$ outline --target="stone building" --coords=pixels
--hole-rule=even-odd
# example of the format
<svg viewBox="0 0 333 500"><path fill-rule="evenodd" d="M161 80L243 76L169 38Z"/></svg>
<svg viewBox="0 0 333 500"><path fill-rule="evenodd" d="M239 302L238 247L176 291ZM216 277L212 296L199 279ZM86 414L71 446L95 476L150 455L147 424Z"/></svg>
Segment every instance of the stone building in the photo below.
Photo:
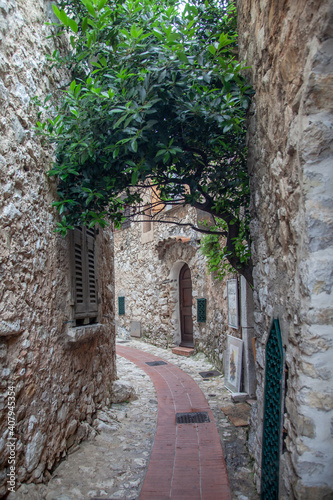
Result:
<svg viewBox="0 0 333 500"><path fill-rule="evenodd" d="M203 352L222 370L228 335L243 339L246 344L244 362L244 391L254 394L254 367L251 337L252 327L252 293L245 280L235 274L229 278L238 278L240 297L240 321L232 327L228 323L227 280L219 281L207 269L206 258L200 251L200 240L203 235L185 224L199 225L209 215L190 206L167 206L161 213L143 217L138 216L135 223L125 222L120 230L115 232L115 294L118 305L116 312L117 334L122 337L139 336L156 345L164 347L181 346L194 347L198 352ZM166 221L179 223L184 225L171 224Z"/></svg>
<svg viewBox="0 0 333 500"><path fill-rule="evenodd" d="M249 117L248 144L252 199L252 231L254 267L254 281L257 389L257 412L252 415L251 451L255 457L256 483L264 493L280 484L280 498L318 499L333 498L333 394L332 261L333 257L332 206L333 181L332 154L333 135L332 131L333 5L330 0L299 1L237 0L240 57L251 68L246 72L256 91Z"/></svg>
<svg viewBox="0 0 333 500"><path fill-rule="evenodd" d="M0 434L0 497L11 486L16 474L16 485L24 480L39 482L48 477L58 460L66 455L68 449L87 435L92 416L98 406L108 402L111 384L115 376L114 328L113 323L113 237L110 231L96 232L80 228L64 239L54 233L57 214L51 205L55 194L55 184L45 175L52 162L52 151L44 149L33 131L37 116L31 101L35 95L46 95L59 85L67 82L66 76L51 68L46 56L55 50L54 41L46 39L50 29L45 22L50 20L52 10L49 2L28 0L24 2L0 0L0 226L0 359L1 363ZM15 429L12 422L12 411L15 415Z"/></svg>

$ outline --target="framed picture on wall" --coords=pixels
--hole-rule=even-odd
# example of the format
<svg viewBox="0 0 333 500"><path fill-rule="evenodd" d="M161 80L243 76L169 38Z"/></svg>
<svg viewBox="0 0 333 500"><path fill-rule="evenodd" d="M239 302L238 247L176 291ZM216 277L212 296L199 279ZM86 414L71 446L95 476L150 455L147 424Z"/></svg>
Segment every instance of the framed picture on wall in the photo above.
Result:
<svg viewBox="0 0 333 500"><path fill-rule="evenodd" d="M228 326L237 329L239 328L239 318L238 295L238 283L237 279L231 279L227 281L227 290L228 312Z"/></svg>
<svg viewBox="0 0 333 500"><path fill-rule="evenodd" d="M227 347L225 363L225 386L232 392L240 392L241 374L242 366L242 362L243 340L227 335Z"/></svg>

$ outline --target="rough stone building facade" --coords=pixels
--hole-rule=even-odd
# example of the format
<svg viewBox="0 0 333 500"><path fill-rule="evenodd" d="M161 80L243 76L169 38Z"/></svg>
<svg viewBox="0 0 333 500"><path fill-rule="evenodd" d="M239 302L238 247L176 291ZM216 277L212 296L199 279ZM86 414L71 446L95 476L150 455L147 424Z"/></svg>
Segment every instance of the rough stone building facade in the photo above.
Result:
<svg viewBox="0 0 333 500"><path fill-rule="evenodd" d="M0 377L1 381L0 420L0 497L4 494L13 475L9 460L15 457L16 484L26 480L39 482L48 477L48 473L73 444L86 436L91 418L97 406L108 401L111 383L115 376L114 330L113 325L113 237L110 231L88 234L85 229L65 239L55 234L56 211L51 205L55 192L55 184L45 175L52 162L52 152L44 149L33 131L37 116L31 100L35 95L46 95L67 79L51 67L45 56L55 49L53 41L46 38L50 29L44 23L50 20L51 6L48 2L28 0L23 2L0 0L0 216L1 220L0 241ZM12 430L9 410L14 411L16 427Z"/></svg>
<svg viewBox="0 0 333 500"><path fill-rule="evenodd" d="M280 471L280 498L318 499L333 498L333 383L332 272L333 246L332 215L333 171L332 167L333 59L333 5L330 0L300 1L237 0L240 56L251 67L248 74L255 90L249 121L248 140L252 198L252 229L254 268L255 328L257 352L257 413L253 415L253 430L251 438L251 451L255 457L256 479L259 488L266 485L267 464L262 460L267 454L267 447L262 438L270 415L265 410L276 393L266 394L265 374L273 374L267 362L269 356L275 356L267 342L273 319L279 320L283 360L282 397L274 403L276 415L281 402L281 424L284 429L278 442Z"/></svg>
<svg viewBox="0 0 333 500"><path fill-rule="evenodd" d="M208 272L205 256L200 252L200 242L202 234L188 227L152 221L146 218L146 222L137 221L115 232L115 297L124 302L124 309L116 311L117 332L119 336L139 335L158 346L169 347L176 345L193 345L197 351L204 352L222 370L228 335L250 338L252 330L251 302L250 291L244 279L239 278L240 298L242 314L238 329L228 326L227 279L222 281L216 280L214 274ZM164 212L162 219L197 225L205 214L191 207L176 206ZM184 311L184 316L189 315L189 318L182 318L181 294L182 270L186 272L191 281L192 290L189 299L190 307ZM252 344L250 340L247 345L245 362L252 367ZM193 337L188 339L184 321L192 324ZM245 382L247 391L254 392L253 380L249 386L247 378ZM204 317L201 316L201 308L204 308Z"/></svg>
<svg viewBox="0 0 333 500"><path fill-rule="evenodd" d="M207 348L208 332L214 339L210 351L217 362L222 361L226 333L228 329L222 311L225 306L222 283L213 279L207 272L204 256L199 252L200 234L191 229L170 224L152 222L132 222L130 226L115 232L115 251L116 297L125 297L125 314L116 310L117 334L125 336L131 334L133 326L139 328L141 336L159 346L168 347L181 344L182 339L179 306L179 274L185 263L189 266L192 284L192 299L193 345L202 350ZM166 217L186 223L196 220L196 209L177 207L166 212ZM207 298L206 313L206 321L201 323L197 321L197 299ZM219 308L215 307L217 302L224 304Z"/></svg>

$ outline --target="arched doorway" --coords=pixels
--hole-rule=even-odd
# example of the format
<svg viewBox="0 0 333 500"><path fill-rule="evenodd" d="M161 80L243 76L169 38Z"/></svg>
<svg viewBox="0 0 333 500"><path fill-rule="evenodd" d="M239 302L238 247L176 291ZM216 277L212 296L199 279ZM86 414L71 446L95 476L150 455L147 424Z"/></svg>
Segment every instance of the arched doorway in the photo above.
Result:
<svg viewBox="0 0 333 500"><path fill-rule="evenodd" d="M193 346L193 330L192 307L192 288L191 273L189 268L187 264L184 264L180 271L179 280L179 295L180 317L181 339L181 345L191 347Z"/></svg>

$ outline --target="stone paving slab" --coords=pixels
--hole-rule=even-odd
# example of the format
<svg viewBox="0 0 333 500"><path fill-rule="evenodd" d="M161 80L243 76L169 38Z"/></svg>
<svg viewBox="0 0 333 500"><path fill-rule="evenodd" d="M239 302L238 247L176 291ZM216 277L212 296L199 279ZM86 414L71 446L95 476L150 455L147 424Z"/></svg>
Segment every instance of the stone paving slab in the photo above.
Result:
<svg viewBox="0 0 333 500"><path fill-rule="evenodd" d="M138 500L145 476L155 436L157 417L157 398L153 383L148 375L136 365L117 355L117 370L119 378L133 385L138 396L138 400L128 403L112 404L110 408L103 408L103 413L97 413L95 417L110 418L108 422L95 418L94 427L100 427L98 434L93 428L88 439L67 456L54 471L48 484L36 484L24 485L14 494L10 494L8 500L85 500L97 498L105 499ZM246 447L247 428L235 428L220 408L231 402L231 395L224 387L223 376L204 380L198 373L202 371L209 371L216 368L201 353L189 358L175 355L169 350L165 350L134 339L124 345L137 348L157 356L167 362L172 362L192 377L199 386L207 399L218 429L227 466L232 496L236 500L257 500L259 497L255 490L252 479L252 470ZM214 462L211 462L211 473L214 474ZM102 423L110 427L101 426Z"/></svg>

